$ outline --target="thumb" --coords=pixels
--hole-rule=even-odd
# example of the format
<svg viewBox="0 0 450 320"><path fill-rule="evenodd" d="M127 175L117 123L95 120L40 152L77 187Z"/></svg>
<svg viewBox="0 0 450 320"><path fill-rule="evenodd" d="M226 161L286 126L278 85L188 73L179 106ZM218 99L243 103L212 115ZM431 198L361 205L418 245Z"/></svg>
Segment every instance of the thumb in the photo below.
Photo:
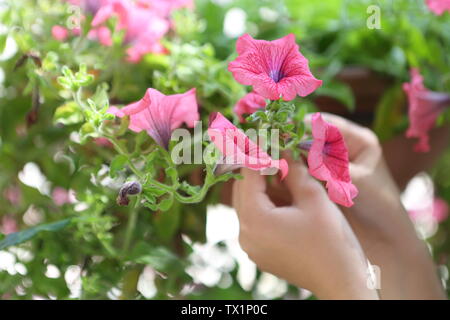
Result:
<svg viewBox="0 0 450 320"><path fill-rule="evenodd" d="M266 213L271 211L275 206L266 193L266 183L265 176L261 175L259 171L255 171L245 168L240 170L244 179L237 181L239 187L235 190L239 193L235 195L236 209L241 212L239 213L240 217L244 215L249 216L256 215L259 213Z"/></svg>
<svg viewBox="0 0 450 320"><path fill-rule="evenodd" d="M285 180L285 183L289 190L292 196L294 203L297 205L302 203L306 200L318 194L321 194L325 192L321 184L311 177L308 171L308 169L303 159L299 159L298 161L294 161L289 155L285 155L289 165L289 173Z"/></svg>

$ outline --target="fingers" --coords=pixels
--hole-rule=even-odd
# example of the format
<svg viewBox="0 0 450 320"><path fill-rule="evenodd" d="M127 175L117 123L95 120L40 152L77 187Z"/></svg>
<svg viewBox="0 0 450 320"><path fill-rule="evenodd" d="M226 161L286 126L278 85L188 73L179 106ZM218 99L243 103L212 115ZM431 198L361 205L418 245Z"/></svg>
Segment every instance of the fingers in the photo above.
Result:
<svg viewBox="0 0 450 320"><path fill-rule="evenodd" d="M233 187L233 204L237 211L239 216L239 219L244 218L252 217L269 213L275 206L266 193L266 183L265 176L261 175L260 172L244 168L240 170L244 180L236 180Z"/></svg>
<svg viewBox="0 0 450 320"><path fill-rule="evenodd" d="M235 209L237 206L239 201L238 197L239 193L239 180L235 180L234 182L233 180L232 191L232 205Z"/></svg>

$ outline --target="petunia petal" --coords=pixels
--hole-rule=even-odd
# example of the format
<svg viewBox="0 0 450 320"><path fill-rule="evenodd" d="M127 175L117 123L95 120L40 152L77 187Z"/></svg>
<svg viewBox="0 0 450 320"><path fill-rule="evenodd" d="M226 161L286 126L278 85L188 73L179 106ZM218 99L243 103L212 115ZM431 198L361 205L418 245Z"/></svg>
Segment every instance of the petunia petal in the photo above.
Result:
<svg viewBox="0 0 450 320"><path fill-rule="evenodd" d="M423 84L423 78L417 69L411 69L411 83L403 83L403 89L407 95L409 104L408 109L409 127L405 135L409 138L418 138L419 140L414 149L417 152L427 152L430 150L428 133L435 125L437 119L444 109L450 105L450 95L431 91L426 88Z"/></svg>
<svg viewBox="0 0 450 320"><path fill-rule="evenodd" d="M308 154L308 164L310 174L321 181L327 181L326 185L330 199L335 202L344 206L349 206L353 205L352 199L358 194L356 187L351 183L351 179L349 171L349 166L348 151L342 135L337 127L324 121L319 112L312 115L312 129L313 141Z"/></svg>
<svg viewBox="0 0 450 320"><path fill-rule="evenodd" d="M282 179L288 174L288 167L287 163L284 159L278 160L274 160L254 142L240 130L236 127L220 113L213 113L210 117L210 123L208 131L211 140L223 155L225 164L232 168L236 168L236 166L246 167L253 170L260 171L271 168L275 168L281 170Z"/></svg>
<svg viewBox="0 0 450 320"><path fill-rule="evenodd" d="M341 181L337 180L329 180L326 185L328 192L329 198L334 202L341 205L346 207L350 207L354 204L352 200L354 198L358 195L358 191L356 187L351 183Z"/></svg>
<svg viewBox="0 0 450 320"><path fill-rule="evenodd" d="M234 112L239 116L240 122L245 122L245 120L243 116L245 114L251 114L258 110L258 109L265 108L267 103L265 99L261 96L255 92L251 92L246 95L238 101L238 102L234 108Z"/></svg>
<svg viewBox="0 0 450 320"><path fill-rule="evenodd" d="M450 12L450 0L427 0L427 4L430 10L437 15L441 15L445 12L447 11Z"/></svg>
<svg viewBox="0 0 450 320"><path fill-rule="evenodd" d="M117 16L118 20L116 29L125 31L124 43L130 47L127 50L127 61L135 63L139 62L146 53L164 53L165 51L160 42L161 38L169 31L170 26L170 22L166 16L160 16L159 12L151 8L142 6L138 3L122 0L112 0L101 7L97 12L92 22L92 26L96 29L98 29L97 34L98 38L102 44L109 45L111 42L105 30L99 28L104 27L104 23L113 16Z"/></svg>
<svg viewBox="0 0 450 320"><path fill-rule="evenodd" d="M193 127L195 122L199 119L198 107L196 99L196 90L192 89L185 93L167 96L163 94L155 89L149 88L144 96L141 100L130 104L121 109L114 107L109 108L108 112L120 117L128 115L130 119L129 129L133 131L138 132L145 130L158 144L167 149L173 129L180 127L184 122L189 127Z"/></svg>
<svg viewBox="0 0 450 320"><path fill-rule="evenodd" d="M318 88L323 82L316 79L309 70L308 61L300 52L298 46L295 42L295 36L290 34L280 39L272 41L259 40L253 39L250 35L246 34L239 38L236 45L236 49L239 55L234 61L230 62L228 68L238 82L245 85L252 85L255 92L268 99L273 100L277 100L282 96L284 100L288 101L294 99L297 95L304 96L308 95Z"/></svg>

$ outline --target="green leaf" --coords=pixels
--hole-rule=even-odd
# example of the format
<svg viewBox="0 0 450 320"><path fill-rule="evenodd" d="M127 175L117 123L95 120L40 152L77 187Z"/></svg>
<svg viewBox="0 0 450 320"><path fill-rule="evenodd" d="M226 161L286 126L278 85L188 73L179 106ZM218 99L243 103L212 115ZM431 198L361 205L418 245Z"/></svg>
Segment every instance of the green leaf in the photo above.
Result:
<svg viewBox="0 0 450 320"><path fill-rule="evenodd" d="M0 242L0 251L8 247L20 244L34 237L40 232L44 231L55 232L60 230L67 226L71 221L71 219L65 219L53 223L47 224L38 225L38 226L21 231L9 234Z"/></svg>
<svg viewBox="0 0 450 320"><path fill-rule="evenodd" d="M344 83L333 81L335 82L328 82L325 86L321 87L316 91L317 95L326 96L333 98L337 100L346 106L349 111L354 111L355 107L355 99L352 91L350 87Z"/></svg>
<svg viewBox="0 0 450 320"><path fill-rule="evenodd" d="M154 202L145 201L147 202L143 202L143 205L148 208L152 211L158 211L158 205L153 203ZM146 200L149 200L147 196L146 195Z"/></svg>
<svg viewBox="0 0 450 320"><path fill-rule="evenodd" d="M146 201L153 205L156 203L156 198L155 196L151 194L145 193L145 190L144 192L144 197Z"/></svg>
<svg viewBox="0 0 450 320"><path fill-rule="evenodd" d="M181 212L183 204L176 202L168 211L155 215L154 222L155 230L159 238L165 241L170 242L173 238L175 234L179 229L181 220Z"/></svg>
<svg viewBox="0 0 450 320"><path fill-rule="evenodd" d="M63 66L61 70L61 71L64 76L65 77L71 79L75 78L74 77L73 73L69 67L65 66Z"/></svg>
<svg viewBox="0 0 450 320"><path fill-rule="evenodd" d="M99 110L106 111L109 106L108 89L108 85L105 83L100 84L102 85L97 86L96 91L92 99L99 108Z"/></svg>
<svg viewBox="0 0 450 320"><path fill-rule="evenodd" d="M182 267L182 263L177 256L164 247L161 246L157 247L152 247L149 243L140 242L135 246L130 255L129 260L137 263L149 265L158 271L163 272L174 271Z"/></svg>
<svg viewBox="0 0 450 320"><path fill-rule="evenodd" d="M304 122L302 121L303 122L299 122L297 130L297 139L299 139L300 140L303 136L305 134L305 130L306 130Z"/></svg>
<svg viewBox="0 0 450 320"><path fill-rule="evenodd" d="M66 125L70 125L79 123L83 121L84 119L83 115L79 107L75 102L71 101L57 108L55 111L53 119L54 123L60 123Z"/></svg>
<svg viewBox="0 0 450 320"><path fill-rule="evenodd" d="M87 138L90 137L99 137L99 136L95 128L91 123L88 122L83 124L79 131L81 143L83 144L85 143Z"/></svg>
<svg viewBox="0 0 450 320"><path fill-rule="evenodd" d="M174 184L178 182L178 174L177 170L173 167L169 167L165 169L165 172L166 174Z"/></svg>
<svg viewBox="0 0 450 320"><path fill-rule="evenodd" d="M395 84L392 88L388 89L381 99L376 109L374 125L373 129L381 141L387 140L391 138L395 135L397 126L401 125L404 118L402 110L404 103L405 96L404 95L401 84Z"/></svg>
<svg viewBox="0 0 450 320"><path fill-rule="evenodd" d="M279 122L286 122L288 118L288 112L280 111L279 113L278 111L275 117L275 119Z"/></svg>
<svg viewBox="0 0 450 320"><path fill-rule="evenodd" d="M145 186L144 189L145 192L152 195L157 197L161 196L166 193L166 191L160 188L153 186Z"/></svg>
<svg viewBox="0 0 450 320"><path fill-rule="evenodd" d="M111 178L115 178L117 176L117 172L118 172L123 169L124 166L127 162L128 161L128 157L126 155L120 154L122 155L117 155L111 162L109 174Z"/></svg>
<svg viewBox="0 0 450 320"><path fill-rule="evenodd" d="M159 204L159 209L164 212L170 209L174 201L173 197L171 196L168 198L166 198L162 200Z"/></svg>
<svg viewBox="0 0 450 320"><path fill-rule="evenodd" d="M6 42L8 37L8 33L4 34L0 34L0 52L1 54L4 50L6 46Z"/></svg>
<svg viewBox="0 0 450 320"><path fill-rule="evenodd" d="M49 51L43 60L42 65L42 66L45 71L52 71L57 69L58 61L59 57L58 56L55 52Z"/></svg>
<svg viewBox="0 0 450 320"><path fill-rule="evenodd" d="M291 132L295 127L295 125L290 123L283 125L282 126L282 130L285 132Z"/></svg>
<svg viewBox="0 0 450 320"><path fill-rule="evenodd" d="M63 87L68 90L70 90L74 89L72 82L73 81L71 81L65 77L57 77L57 82Z"/></svg>
<svg viewBox="0 0 450 320"><path fill-rule="evenodd" d="M304 118L308 112L308 109L307 105L303 104L302 104L295 115L295 117L294 118L296 122L301 123L303 122Z"/></svg>

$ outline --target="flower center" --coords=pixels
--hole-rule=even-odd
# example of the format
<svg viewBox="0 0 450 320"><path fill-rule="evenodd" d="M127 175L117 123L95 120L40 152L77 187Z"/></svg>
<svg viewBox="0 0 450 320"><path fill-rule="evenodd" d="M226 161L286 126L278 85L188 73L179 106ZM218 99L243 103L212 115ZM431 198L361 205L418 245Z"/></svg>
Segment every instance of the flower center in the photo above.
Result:
<svg viewBox="0 0 450 320"><path fill-rule="evenodd" d="M270 78L272 78L275 83L278 83L280 80L284 78L284 76L283 72L279 69L274 69L276 70L270 70L269 74Z"/></svg>

